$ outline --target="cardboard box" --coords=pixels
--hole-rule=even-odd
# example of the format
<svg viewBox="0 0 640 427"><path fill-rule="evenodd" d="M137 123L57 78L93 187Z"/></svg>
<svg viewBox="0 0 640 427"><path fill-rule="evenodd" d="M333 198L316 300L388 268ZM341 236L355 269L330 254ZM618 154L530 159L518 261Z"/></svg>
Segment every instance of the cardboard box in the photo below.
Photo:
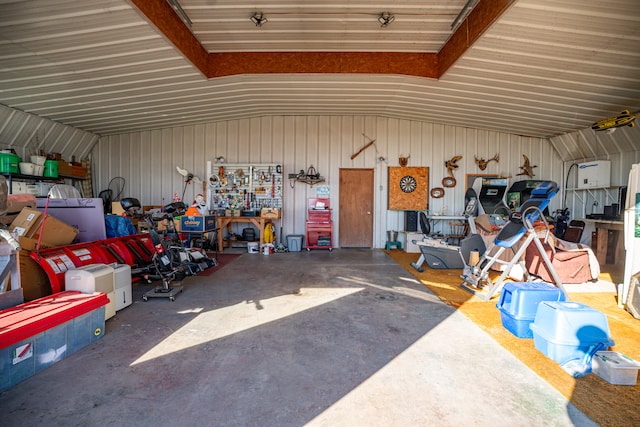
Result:
<svg viewBox="0 0 640 427"><path fill-rule="evenodd" d="M26 236L36 239L40 238L40 240L54 247L67 245L72 243L78 234L78 229L69 225L62 221L50 215L47 215L44 221L44 226L37 225L31 236Z"/></svg>
<svg viewBox="0 0 640 427"><path fill-rule="evenodd" d="M25 207L36 209L36 196L29 194L9 194L7 197L7 207L6 214L0 217L0 222L6 225L10 225Z"/></svg>
<svg viewBox="0 0 640 427"><path fill-rule="evenodd" d="M51 285L47 275L42 268L37 262L30 258L28 250L17 251L18 273L20 277L21 284L25 301L30 301L47 296L52 294Z"/></svg>
<svg viewBox="0 0 640 427"><path fill-rule="evenodd" d="M38 238L27 237L25 236L21 236L17 239L21 246L21 249L25 251L33 251L38 249ZM39 249L44 249L49 248L54 246L45 242L41 240L40 243Z"/></svg>
<svg viewBox="0 0 640 427"><path fill-rule="evenodd" d="M35 228L40 225L41 220L42 212L36 209L28 208L23 208L22 210L14 220L11 224L10 231L14 232L16 235L28 237L32 236L35 231Z"/></svg>
<svg viewBox="0 0 640 427"><path fill-rule="evenodd" d="M111 213L115 215L123 216L125 213L124 209L122 207L120 202L118 201L116 202L111 202Z"/></svg>
<svg viewBox="0 0 640 427"><path fill-rule="evenodd" d="M182 216L180 219L180 228L182 232L205 232L214 230L216 227L216 216Z"/></svg>
<svg viewBox="0 0 640 427"><path fill-rule="evenodd" d="M264 218L273 219L279 219L280 217L280 212L282 212L278 209L272 208L262 208L261 211L260 216Z"/></svg>

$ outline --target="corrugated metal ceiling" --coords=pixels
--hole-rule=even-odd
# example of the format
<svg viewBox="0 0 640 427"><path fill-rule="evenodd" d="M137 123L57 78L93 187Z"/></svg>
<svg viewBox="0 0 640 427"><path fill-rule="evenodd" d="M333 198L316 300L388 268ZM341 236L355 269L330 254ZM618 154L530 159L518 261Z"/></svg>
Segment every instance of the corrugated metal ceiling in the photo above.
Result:
<svg viewBox="0 0 640 427"><path fill-rule="evenodd" d="M245 74L207 79L148 19L126 0L32 0L3 2L0 7L0 103L100 135L105 135L204 122L267 115L373 115L459 125L546 138L589 127L592 122L625 109L640 111L640 3L636 0L602 1L596 0L517 0L439 79L393 74ZM194 33L210 53L249 52L437 52L450 37L450 24L467 1L351 2L295 2L181 0L181 4L193 22ZM376 17L385 10L397 17L387 28L380 27ZM248 20L254 11L261 11L270 20L260 28Z"/></svg>
<svg viewBox="0 0 640 427"><path fill-rule="evenodd" d="M347 1L305 2L287 1L276 3L265 1L252 2L191 0L180 0L180 4L193 23L192 30L208 52L302 51L359 51L438 52L451 33L451 25L468 0L387 1L373 1L363 2ZM253 12L261 12L268 21L260 28L248 21ZM396 19L384 29L377 20L383 12L387 12Z"/></svg>

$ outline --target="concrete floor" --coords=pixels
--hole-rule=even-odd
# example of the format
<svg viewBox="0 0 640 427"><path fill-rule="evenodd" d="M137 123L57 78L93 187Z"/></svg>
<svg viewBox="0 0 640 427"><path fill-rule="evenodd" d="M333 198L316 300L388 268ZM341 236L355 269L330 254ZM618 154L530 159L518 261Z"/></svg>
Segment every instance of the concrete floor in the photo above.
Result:
<svg viewBox="0 0 640 427"><path fill-rule="evenodd" d="M142 302L141 295L153 286L144 284L134 286L134 303L106 322L106 335L100 340L0 394L0 425L5 426L396 426L590 426L595 424L550 386L456 310L440 301L381 250L335 249L332 253L323 250L269 255L245 254L210 276L186 278L183 291L173 303L164 298Z"/></svg>

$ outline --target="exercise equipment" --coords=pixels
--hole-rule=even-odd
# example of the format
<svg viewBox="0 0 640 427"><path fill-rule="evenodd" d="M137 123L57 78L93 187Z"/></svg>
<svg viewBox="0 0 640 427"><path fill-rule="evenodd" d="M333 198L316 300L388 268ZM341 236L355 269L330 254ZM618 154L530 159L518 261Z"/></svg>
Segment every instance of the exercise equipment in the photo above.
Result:
<svg viewBox="0 0 640 427"><path fill-rule="evenodd" d="M450 244L438 238L430 238L431 226L425 212L419 212L419 222L421 230L425 238L421 241L413 241L419 247L421 254L417 261L409 264L420 273L424 271L422 265L426 262L429 267L437 269L463 268L468 261L469 246L477 244L475 239L469 240L469 237L459 241L459 246ZM473 213L477 212L477 199L471 196L466 204L464 216L466 219L471 236L477 234ZM462 258L460 252L463 247L466 254L466 258Z"/></svg>
<svg viewBox="0 0 640 427"><path fill-rule="evenodd" d="M546 253L534 225L536 221L541 220L546 230L544 239L545 243L551 230L542 213L558 190L557 183L550 181L545 181L538 184L531 192L531 197L521 205L520 210L511 214L510 219L495 238L493 246L486 250L476 266L465 266L461 276L463 280L462 287L474 293L484 300L488 300L501 289L512 268L516 263L520 264L527 280L529 275L525 266L523 256L528 246L533 242L536 246L557 287L566 292L556 271ZM506 264L506 267L495 283L489 278L489 270L494 263ZM500 255L507 249L514 250L514 256L508 261L499 260ZM520 247L515 251L515 245L520 242ZM492 250L497 247L497 251Z"/></svg>
<svg viewBox="0 0 640 427"><path fill-rule="evenodd" d="M478 214L486 213L489 214L504 214L506 217L511 212L505 202L505 195L507 191L508 180L505 178L482 178L482 184L478 192L479 210Z"/></svg>

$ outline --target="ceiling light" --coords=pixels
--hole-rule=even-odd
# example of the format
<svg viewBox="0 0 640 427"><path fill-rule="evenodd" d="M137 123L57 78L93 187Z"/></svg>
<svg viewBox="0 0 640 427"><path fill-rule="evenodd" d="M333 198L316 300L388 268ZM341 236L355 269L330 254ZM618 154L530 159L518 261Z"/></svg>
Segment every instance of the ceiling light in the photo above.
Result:
<svg viewBox="0 0 640 427"><path fill-rule="evenodd" d="M378 21L381 25L381 27L386 27L390 24L395 20L395 16L391 15L390 12L382 12L380 16L378 17Z"/></svg>
<svg viewBox="0 0 640 427"><path fill-rule="evenodd" d="M262 12L255 12L251 17L250 19L256 26L261 27L264 23L269 22L267 18L263 16Z"/></svg>

